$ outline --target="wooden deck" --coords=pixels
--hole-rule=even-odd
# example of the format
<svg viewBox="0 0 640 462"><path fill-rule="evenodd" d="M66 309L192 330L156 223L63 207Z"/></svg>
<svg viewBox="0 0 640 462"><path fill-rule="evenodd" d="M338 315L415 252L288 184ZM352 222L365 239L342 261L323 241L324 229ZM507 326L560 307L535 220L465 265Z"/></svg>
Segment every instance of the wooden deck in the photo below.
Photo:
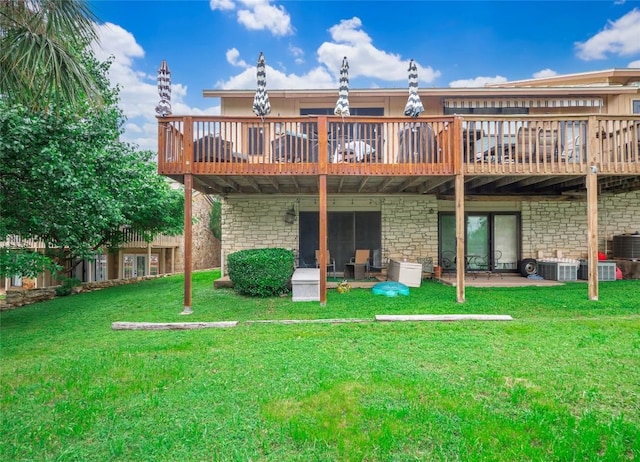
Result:
<svg viewBox="0 0 640 462"><path fill-rule="evenodd" d="M640 116L563 115L542 117L526 116L493 117L467 116L421 117L417 119L385 117L297 117L293 118L269 117L263 121L250 117L208 117L170 116L159 119L159 173L183 182L185 173L194 175L194 189L213 194L319 194L318 175L326 175L328 194L379 194L408 193L453 196L456 175L464 174L466 195L559 195L585 191L584 177L593 170L597 171L600 191L619 192L640 189Z"/></svg>

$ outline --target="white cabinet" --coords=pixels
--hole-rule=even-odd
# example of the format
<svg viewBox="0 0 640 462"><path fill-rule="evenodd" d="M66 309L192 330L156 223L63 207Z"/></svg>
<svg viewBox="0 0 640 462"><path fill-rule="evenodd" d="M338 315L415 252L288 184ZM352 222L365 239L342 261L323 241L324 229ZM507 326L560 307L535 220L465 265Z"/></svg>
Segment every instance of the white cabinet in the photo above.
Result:
<svg viewBox="0 0 640 462"><path fill-rule="evenodd" d="M294 273L291 280L292 288L292 301L320 301L320 269L310 268L297 268Z"/></svg>
<svg viewBox="0 0 640 462"><path fill-rule="evenodd" d="M422 264L418 263L401 261L390 259L388 267L388 280L400 282L410 287L420 287L422 278Z"/></svg>

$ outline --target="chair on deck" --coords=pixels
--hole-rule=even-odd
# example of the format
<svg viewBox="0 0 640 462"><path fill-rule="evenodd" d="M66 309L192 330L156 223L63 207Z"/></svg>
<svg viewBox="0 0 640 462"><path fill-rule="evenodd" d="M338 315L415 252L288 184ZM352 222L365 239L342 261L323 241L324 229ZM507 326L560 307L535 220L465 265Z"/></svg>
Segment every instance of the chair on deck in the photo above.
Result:
<svg viewBox="0 0 640 462"><path fill-rule="evenodd" d="M332 277L336 278L336 274L335 272L336 270L335 259L332 259L329 250L327 250L327 271L331 270ZM316 249L315 254L315 258L316 268L320 268L320 251Z"/></svg>
<svg viewBox="0 0 640 462"><path fill-rule="evenodd" d="M406 123L404 128L399 133L399 149L397 163L428 163L437 162L437 153L438 151L436 137L430 124L423 123Z"/></svg>
<svg viewBox="0 0 640 462"><path fill-rule="evenodd" d="M533 127L520 127L517 132L515 149L516 159L518 163L550 163L557 161L558 149L558 135L557 130L545 129Z"/></svg>
<svg viewBox="0 0 640 462"><path fill-rule="evenodd" d="M349 263L359 266L361 265L364 266L365 279L369 277L370 269L370 249L356 249L354 256Z"/></svg>
<svg viewBox="0 0 640 462"><path fill-rule="evenodd" d="M383 124L378 123L331 122L329 125L329 136L331 148L331 162L335 163L344 162L362 162L373 163L380 162L383 149L384 141L382 137Z"/></svg>

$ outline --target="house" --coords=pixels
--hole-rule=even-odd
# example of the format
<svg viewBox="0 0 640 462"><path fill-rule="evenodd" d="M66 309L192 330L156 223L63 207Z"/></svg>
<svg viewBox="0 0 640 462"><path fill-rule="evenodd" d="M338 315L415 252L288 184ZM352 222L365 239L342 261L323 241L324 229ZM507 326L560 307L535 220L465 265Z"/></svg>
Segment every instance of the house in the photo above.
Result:
<svg viewBox="0 0 640 462"><path fill-rule="evenodd" d="M71 275L86 283L169 274L184 271L183 247L184 236L157 235L151 242L147 242L141 234L128 230L122 230L125 234L125 241L119 249L106 250L97 256L94 261L84 260L76 263L71 271ZM220 242L214 238L209 227L209 216L211 209L211 197L194 190L193 197L193 215L195 222L192 233L192 239L197 250L197 256L192 263L194 270L218 267L220 263ZM59 284L58 275L53 275L48 272L43 272L33 279L16 277L0 279L0 291L15 288L29 289L51 287ZM8 241L0 244L4 247L27 248L43 252L45 247L43 242L30 240L24 241L16 237L10 237Z"/></svg>
<svg viewBox="0 0 640 462"><path fill-rule="evenodd" d="M168 116L159 118L158 172L185 184L186 198L192 189L223 197L222 269L227 255L241 249L277 246L292 249L299 255L299 266L315 264L314 251L320 249L321 303L326 303L326 255L328 250L339 271L358 248L376 249L371 265L382 266L390 259L431 259L456 275L458 302L464 302L465 273L470 269L504 272L521 272L523 263L542 255L597 261L598 250L612 255L613 237L640 231L640 69L626 68L511 82L479 88L431 88L418 91L425 110L417 119L403 116L408 94L407 88L349 90L350 117L333 116L338 90L269 90L271 114L262 119L252 114L253 90L204 90L204 96L220 98L222 116ZM185 242L185 310L190 309L190 245ZM598 300L597 265L589 265L589 298ZM185 200L186 226L191 205Z"/></svg>

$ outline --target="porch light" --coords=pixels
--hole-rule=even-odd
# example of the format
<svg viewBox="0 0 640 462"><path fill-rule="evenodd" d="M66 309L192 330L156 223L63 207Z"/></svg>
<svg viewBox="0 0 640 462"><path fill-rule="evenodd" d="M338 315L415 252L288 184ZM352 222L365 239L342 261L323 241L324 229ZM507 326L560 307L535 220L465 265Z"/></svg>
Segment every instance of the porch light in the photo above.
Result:
<svg viewBox="0 0 640 462"><path fill-rule="evenodd" d="M296 219L296 212L294 206L291 206L287 211L284 217L284 219L285 223L290 224L294 224Z"/></svg>

